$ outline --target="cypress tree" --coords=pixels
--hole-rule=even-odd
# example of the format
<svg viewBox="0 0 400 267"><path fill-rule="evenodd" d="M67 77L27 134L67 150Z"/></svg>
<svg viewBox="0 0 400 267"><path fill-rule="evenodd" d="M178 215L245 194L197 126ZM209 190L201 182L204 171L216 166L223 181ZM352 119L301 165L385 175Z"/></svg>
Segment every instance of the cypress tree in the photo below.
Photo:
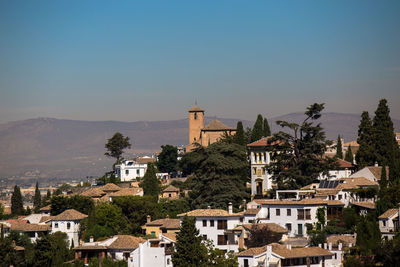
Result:
<svg viewBox="0 0 400 267"><path fill-rule="evenodd" d="M361 120L358 131L358 136L357 141L359 145L359 149L356 154L356 160L358 167L358 169L362 169L366 166L373 166L376 160L374 145L373 134L372 123L369 116L368 112L364 111L361 116Z"/></svg>
<svg viewBox="0 0 400 267"><path fill-rule="evenodd" d="M204 266L207 259L205 247L202 243L202 238L199 234L199 230L195 226L195 219L184 215L180 229L176 237L177 241L175 247L176 251L172 256L172 261L174 266L179 267L191 267Z"/></svg>
<svg viewBox="0 0 400 267"><path fill-rule="evenodd" d="M41 196L38 184L38 180L36 183L36 185L34 199L33 203L34 205L34 211L35 213L39 212L39 211L41 207Z"/></svg>
<svg viewBox="0 0 400 267"><path fill-rule="evenodd" d="M20 189L16 184L11 198L11 211L12 215L22 215L24 214L23 201Z"/></svg>
<svg viewBox="0 0 400 267"><path fill-rule="evenodd" d="M336 157L342 159L343 159L343 155L342 144L340 135L338 135L337 142L337 146Z"/></svg>
<svg viewBox="0 0 400 267"><path fill-rule="evenodd" d="M271 135L270 127L268 122L267 118L264 118L263 123L263 127L264 137L267 137Z"/></svg>
<svg viewBox="0 0 400 267"><path fill-rule="evenodd" d="M394 156L398 149L398 146L395 137L393 123L391 119L389 114L390 112L386 99L381 99L377 108L373 122L373 133L375 144L375 149L379 165L383 165L384 163L387 165L393 165Z"/></svg>
<svg viewBox="0 0 400 267"><path fill-rule="evenodd" d="M353 154L351 149L351 145L350 144L346 152L345 156L345 160L353 164L354 158L353 159Z"/></svg>
<svg viewBox="0 0 400 267"><path fill-rule="evenodd" d="M240 145L246 145L245 137L244 134L244 130L243 125L241 121L239 121L238 123L237 121L236 133L233 138L233 142Z"/></svg>
<svg viewBox="0 0 400 267"><path fill-rule="evenodd" d="M158 197L160 191L160 187L159 182L156 176L156 172L153 164L149 163L147 167L147 170L143 178L142 187L143 187L144 195L149 195Z"/></svg>
<svg viewBox="0 0 400 267"><path fill-rule="evenodd" d="M255 123L252 130L251 137L251 142L257 141L258 140L262 138L264 134L263 127L263 118L261 114L259 114Z"/></svg>
<svg viewBox="0 0 400 267"><path fill-rule="evenodd" d="M386 166L385 163L382 167L381 175L379 183L380 187L381 190L385 189L387 186L387 177L386 170Z"/></svg>

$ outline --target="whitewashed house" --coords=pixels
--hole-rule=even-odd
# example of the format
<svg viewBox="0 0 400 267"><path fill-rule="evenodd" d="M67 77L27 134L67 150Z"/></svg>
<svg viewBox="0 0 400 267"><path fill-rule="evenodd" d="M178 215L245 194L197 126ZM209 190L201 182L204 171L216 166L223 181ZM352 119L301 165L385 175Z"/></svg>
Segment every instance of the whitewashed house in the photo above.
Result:
<svg viewBox="0 0 400 267"><path fill-rule="evenodd" d="M393 239L393 238L399 231L399 208L395 209L390 209L388 210L378 217L379 223L379 227L382 237L389 240Z"/></svg>
<svg viewBox="0 0 400 267"><path fill-rule="evenodd" d="M350 177L351 178L364 177L371 181L375 182L379 182L380 178L381 180L382 170L382 166L378 166L376 163L375 166L367 166L362 169L358 171L353 173ZM389 168L390 167L386 166L386 178L388 181L389 177Z"/></svg>
<svg viewBox="0 0 400 267"><path fill-rule="evenodd" d="M147 169L147 163L137 163L136 161L132 160L125 160L120 164L115 166L116 175L119 179L120 177L121 182L131 181L135 181L138 177L139 178L143 177Z"/></svg>
<svg viewBox="0 0 400 267"><path fill-rule="evenodd" d="M288 200L266 199L257 199L247 204L247 209L260 209L260 211L255 215L253 220L261 222L272 222L284 227L288 230L288 237L302 236L307 237L307 225L313 226L317 221L316 215L319 208L323 208L325 211L325 217L329 219L336 218L340 216L342 208L344 207L344 203L337 200L325 200L314 198L310 199Z"/></svg>
<svg viewBox="0 0 400 267"><path fill-rule="evenodd" d="M315 247L293 248L289 245L286 246L275 243L261 247L251 248L247 250L240 252L238 256L239 267L257 267L278 266L283 267L288 266L311 267L323 266L326 267L341 266L340 261L335 260L335 253L330 252L327 248Z"/></svg>
<svg viewBox="0 0 400 267"><path fill-rule="evenodd" d="M241 224L243 219L242 213L233 213L232 209L232 205L230 202L229 206L228 211L220 209L198 209L194 210L178 215L181 220L185 215L196 218L195 225L199 231L204 240L208 239L212 241L215 247L225 252L233 251L237 252L239 248L239 234L235 234L234 228Z"/></svg>
<svg viewBox="0 0 400 267"><path fill-rule="evenodd" d="M318 178L318 179L323 180L330 179L328 180L333 180L343 178L348 178L351 176L355 169L355 167L353 164L342 159L338 159L336 160L337 166L335 169L329 170L329 177L325 175L321 174L320 175Z"/></svg>
<svg viewBox="0 0 400 267"><path fill-rule="evenodd" d="M88 217L88 216L73 209L68 209L56 216L52 216L50 219L51 225L51 232L54 233L59 231L67 234L68 240L70 246L74 245L75 248L79 243L79 235L80 223L84 218Z"/></svg>
<svg viewBox="0 0 400 267"><path fill-rule="evenodd" d="M268 136L247 145L249 149L249 153L251 168L251 195L253 196L257 195L261 196L265 194L268 190L272 189L272 178L271 180L272 175L267 172L266 167L270 162L270 155L266 148L267 144Z"/></svg>
<svg viewBox="0 0 400 267"><path fill-rule="evenodd" d="M48 234L51 230L50 226L45 224L33 224L16 220L16 221L7 222L7 221L2 222L0 223L4 225L3 227L9 231L4 232L6 237L10 232L11 231L15 231L20 233L21 234L26 234L29 238L31 242L36 242L36 240L41 238L44 235Z"/></svg>

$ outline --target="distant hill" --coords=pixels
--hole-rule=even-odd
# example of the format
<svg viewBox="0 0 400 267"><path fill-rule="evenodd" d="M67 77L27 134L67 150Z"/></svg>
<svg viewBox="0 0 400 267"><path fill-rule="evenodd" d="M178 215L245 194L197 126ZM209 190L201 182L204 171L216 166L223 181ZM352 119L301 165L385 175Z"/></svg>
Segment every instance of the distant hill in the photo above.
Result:
<svg viewBox="0 0 400 267"><path fill-rule="evenodd" d="M67 178L103 175L106 170L110 170L113 161L104 156L104 146L108 138L118 131L131 138L132 149L128 151L127 156L132 157L136 155L151 154L160 150L160 146L165 144L186 145L188 141L188 119L164 121L121 122L117 121L88 121L66 120L47 118L37 118L0 124L0 177L19 177L46 178L52 177ZM346 142L356 138L360 115L336 113L325 113L320 119L329 139L336 139L338 134L342 135ZM276 120L286 120L298 122L304 118L303 113L293 113L269 119L270 124L273 132L280 130L275 123ZM218 119L229 126L235 127L238 120L234 119ZM254 122L250 121L242 121L245 127L252 126ZM395 127L398 131L400 127L400 120L394 120ZM206 117L206 123L213 119L213 117Z"/></svg>

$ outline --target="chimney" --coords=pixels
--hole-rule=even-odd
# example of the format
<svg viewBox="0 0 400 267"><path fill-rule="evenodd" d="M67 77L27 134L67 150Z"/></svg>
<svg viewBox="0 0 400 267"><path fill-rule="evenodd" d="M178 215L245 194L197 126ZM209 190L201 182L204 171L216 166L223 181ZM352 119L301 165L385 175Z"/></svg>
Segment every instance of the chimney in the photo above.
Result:
<svg viewBox="0 0 400 267"><path fill-rule="evenodd" d="M291 244L288 244L286 245L287 249L291 250Z"/></svg>
<svg viewBox="0 0 400 267"><path fill-rule="evenodd" d="M211 209L211 208L210 204L208 207L207 205L207 209Z"/></svg>
<svg viewBox="0 0 400 267"><path fill-rule="evenodd" d="M322 248L322 244L318 244L318 247L321 248Z"/></svg>
<svg viewBox="0 0 400 267"><path fill-rule="evenodd" d="M327 243L324 243L324 249L327 249Z"/></svg>
<svg viewBox="0 0 400 267"><path fill-rule="evenodd" d="M377 161L376 161L374 166L377 167L379 166Z"/></svg>
<svg viewBox="0 0 400 267"><path fill-rule="evenodd" d="M349 243L348 246L350 249L352 247L352 243Z"/></svg>
<svg viewBox="0 0 400 267"><path fill-rule="evenodd" d="M247 209L246 201L247 200L243 199L243 203L244 211L248 210Z"/></svg>
<svg viewBox="0 0 400 267"><path fill-rule="evenodd" d="M328 246L328 248L331 252L332 248L332 243L329 243Z"/></svg>
<svg viewBox="0 0 400 267"><path fill-rule="evenodd" d="M232 202L229 202L228 207L228 213L231 214L233 213L233 209Z"/></svg>
<svg viewBox="0 0 400 267"><path fill-rule="evenodd" d="M92 236L91 235L89 240L91 243L94 242L94 237Z"/></svg>
<svg viewBox="0 0 400 267"><path fill-rule="evenodd" d="M169 215L167 213L166 218L167 219L169 219Z"/></svg>
<svg viewBox="0 0 400 267"><path fill-rule="evenodd" d="M150 223L151 221L151 216L149 215L147 215L147 223Z"/></svg>
<svg viewBox="0 0 400 267"><path fill-rule="evenodd" d="M341 251L342 249L342 243L339 243L338 246L338 250Z"/></svg>

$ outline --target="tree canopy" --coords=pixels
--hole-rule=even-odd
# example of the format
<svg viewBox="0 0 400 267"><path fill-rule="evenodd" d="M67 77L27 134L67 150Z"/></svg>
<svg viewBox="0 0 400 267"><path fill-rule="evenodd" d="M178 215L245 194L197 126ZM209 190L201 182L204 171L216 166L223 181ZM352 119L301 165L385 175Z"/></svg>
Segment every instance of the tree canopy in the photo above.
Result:
<svg viewBox="0 0 400 267"><path fill-rule="evenodd" d="M156 176L156 171L154 166L152 163L148 163L147 169L142 181L141 185L143 189L145 195L149 196L158 197L160 192L160 183L157 177Z"/></svg>
<svg viewBox="0 0 400 267"><path fill-rule="evenodd" d="M345 160L353 164L354 160L354 159L351 146L350 144L345 154Z"/></svg>
<svg viewBox="0 0 400 267"><path fill-rule="evenodd" d="M233 142L237 144L245 146L247 143L246 138L245 140L245 135L243 125L241 121L239 121L238 123L237 121L236 133L233 137Z"/></svg>
<svg viewBox="0 0 400 267"><path fill-rule="evenodd" d="M324 104L314 103L308 107L305 113L306 117L301 124L284 121L277 121L277 124L283 128L285 128L291 133L280 131L274 134L269 140L267 149L270 151L271 159L271 163L267 166L268 172L272 174L272 178L277 184L279 189L296 189L309 184L316 180L320 174L329 175L329 169L335 168L335 160L330 158L323 157L327 146L332 143L325 139L325 134L320 123L316 124L314 123L321 117L321 113L324 108Z"/></svg>
<svg viewBox="0 0 400 267"><path fill-rule="evenodd" d="M121 157L123 153L125 148L131 148L131 145L129 141L129 137L124 137L121 133L117 132L106 142L105 147L108 150L105 153L106 156L115 158L116 162L113 167L115 167L115 164L119 164L120 162Z"/></svg>
<svg viewBox="0 0 400 267"><path fill-rule="evenodd" d="M41 198L41 194L39 188L38 182L36 182L35 193L33 202L34 206L34 211L37 213L41 207L42 202Z"/></svg>
<svg viewBox="0 0 400 267"><path fill-rule="evenodd" d="M338 158L343 159L343 156L342 143L340 135L338 135L336 149L336 155L334 155Z"/></svg>
<svg viewBox="0 0 400 267"><path fill-rule="evenodd" d="M23 215L25 211L24 210L23 205L23 201L20 189L16 184L14 187L14 190L11 199L11 211L12 215Z"/></svg>
<svg viewBox="0 0 400 267"><path fill-rule="evenodd" d="M361 120L358 131L358 135L357 142L359 145L359 149L356 154L356 161L359 170L366 166L372 166L375 162L376 159L374 147L374 140L373 133L372 124L371 120L367 111L364 111L361 116Z"/></svg>
<svg viewBox="0 0 400 267"><path fill-rule="evenodd" d="M178 160L177 159L178 155L177 148L176 146L169 145L161 146L162 150L159 155L158 157L157 166L159 171L161 172L168 173L175 172L177 169Z"/></svg>

